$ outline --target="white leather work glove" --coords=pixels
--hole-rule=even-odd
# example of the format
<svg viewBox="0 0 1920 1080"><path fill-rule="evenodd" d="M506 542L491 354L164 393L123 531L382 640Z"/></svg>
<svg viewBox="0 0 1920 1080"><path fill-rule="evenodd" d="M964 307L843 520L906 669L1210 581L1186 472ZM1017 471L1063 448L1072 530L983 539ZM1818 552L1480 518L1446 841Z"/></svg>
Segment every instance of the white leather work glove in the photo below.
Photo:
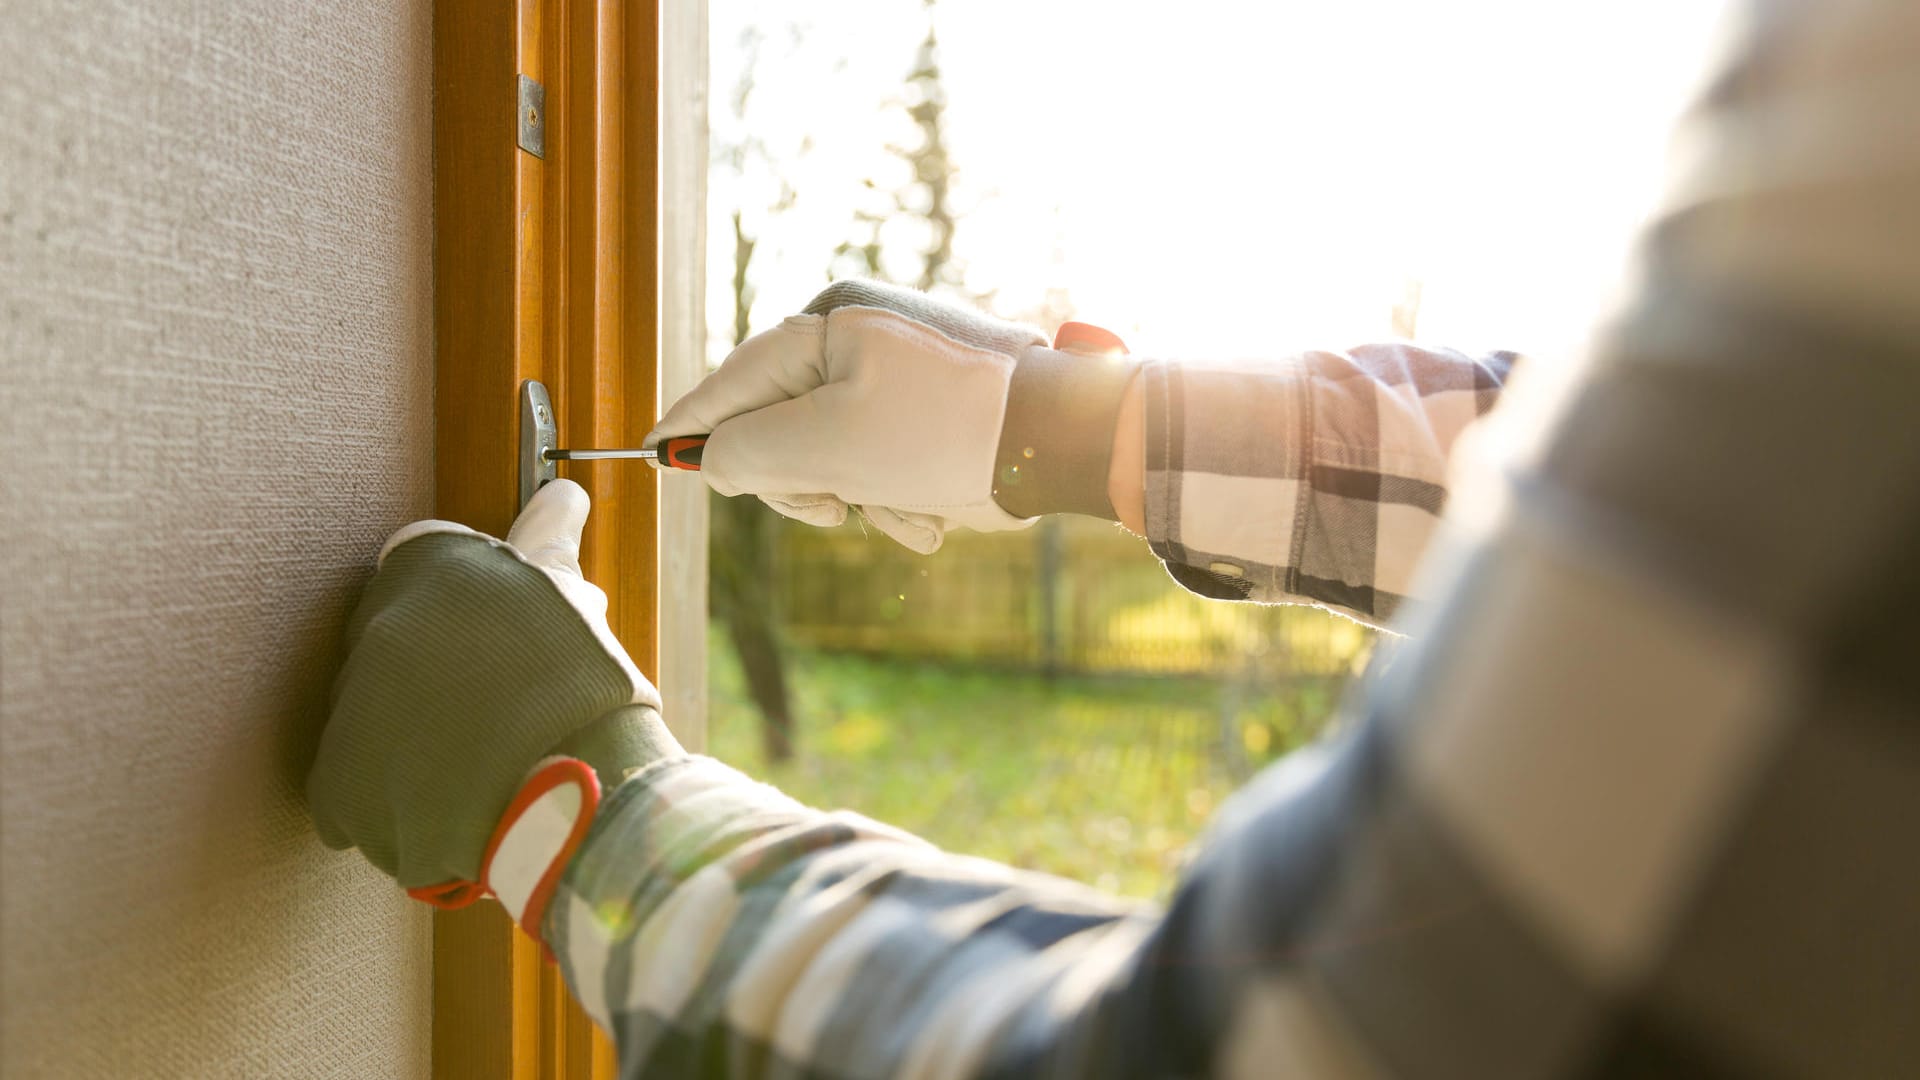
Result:
<svg viewBox="0 0 1920 1080"><path fill-rule="evenodd" d="M705 479L722 495L754 494L787 516L820 526L838 525L855 505L875 527L916 552L931 553L954 525L986 531L1025 527L1042 511L1100 512L1066 505L1023 506L1009 489L1034 488L1034 471L1056 462L1076 476L1098 474L1104 507L1104 470L1112 424L1080 441L1097 448L1097 462L1066 452L1041 456L1031 445L1009 452L1002 437L1016 371L1050 369L1045 339L1038 333L907 289L863 281L842 281L827 288L800 314L740 345L720 368L672 407L645 441L650 448L669 437L709 433L700 466Z"/></svg>

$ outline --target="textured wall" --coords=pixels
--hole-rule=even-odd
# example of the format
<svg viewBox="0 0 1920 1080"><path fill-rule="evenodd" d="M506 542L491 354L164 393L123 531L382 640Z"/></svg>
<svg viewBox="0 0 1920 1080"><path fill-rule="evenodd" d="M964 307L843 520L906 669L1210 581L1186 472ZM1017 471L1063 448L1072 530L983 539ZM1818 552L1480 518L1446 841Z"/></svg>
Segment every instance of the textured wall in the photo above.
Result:
<svg viewBox="0 0 1920 1080"><path fill-rule="evenodd" d="M163 4L9 0L0 23L0 677L0 1072L7 1076L368 1077L424 1075L429 1047L429 922L355 856L325 851L313 837L299 794L299 774L318 734L341 621L384 533L431 508L430 11L427 1L184 0Z"/></svg>

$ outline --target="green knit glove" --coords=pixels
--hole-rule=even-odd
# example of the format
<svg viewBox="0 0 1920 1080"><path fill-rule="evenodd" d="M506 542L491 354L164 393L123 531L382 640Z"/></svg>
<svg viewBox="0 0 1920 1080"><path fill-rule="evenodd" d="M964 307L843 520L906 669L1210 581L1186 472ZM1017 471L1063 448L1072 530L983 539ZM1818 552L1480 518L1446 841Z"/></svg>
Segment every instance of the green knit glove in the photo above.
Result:
<svg viewBox="0 0 1920 1080"><path fill-rule="evenodd" d="M609 788L631 770L683 752L659 717L660 697L608 629L605 594L583 579L576 557L590 501L579 485L560 479L537 492L503 542L451 522L425 521L406 526L391 538L347 631L348 659L335 684L332 714L306 785L311 809L322 840L333 848L358 847L369 861L410 889L479 880L489 839L530 770L547 755L565 754L586 761Z"/></svg>

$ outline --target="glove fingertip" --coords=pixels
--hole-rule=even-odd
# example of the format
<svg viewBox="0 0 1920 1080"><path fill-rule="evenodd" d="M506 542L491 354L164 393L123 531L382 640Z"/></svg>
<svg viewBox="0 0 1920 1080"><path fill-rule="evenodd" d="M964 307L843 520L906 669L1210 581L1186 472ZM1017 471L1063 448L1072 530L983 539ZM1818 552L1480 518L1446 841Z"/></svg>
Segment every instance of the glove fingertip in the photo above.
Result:
<svg viewBox="0 0 1920 1080"><path fill-rule="evenodd" d="M918 554L929 555L937 551L943 543L944 532L937 519L917 514L904 514L885 507L862 506L860 510L865 519L886 535Z"/></svg>
<svg viewBox="0 0 1920 1080"><path fill-rule="evenodd" d="M847 504L838 498L828 495L800 496L785 496L761 495L761 501L782 515L816 527L834 527L844 523L847 515Z"/></svg>
<svg viewBox="0 0 1920 1080"><path fill-rule="evenodd" d="M579 574L577 558L582 534L591 509L591 499L586 490L573 481L563 478L542 485L512 525L505 541L533 566Z"/></svg>

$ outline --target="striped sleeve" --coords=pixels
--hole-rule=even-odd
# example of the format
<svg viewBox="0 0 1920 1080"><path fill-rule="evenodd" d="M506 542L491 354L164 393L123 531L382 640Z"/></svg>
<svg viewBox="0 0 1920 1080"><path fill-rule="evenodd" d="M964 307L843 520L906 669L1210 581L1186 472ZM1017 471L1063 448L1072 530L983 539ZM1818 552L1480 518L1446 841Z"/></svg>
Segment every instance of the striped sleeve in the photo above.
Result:
<svg viewBox="0 0 1920 1080"><path fill-rule="evenodd" d="M1403 918L1396 899L1388 911L1346 910L1365 925L1326 925L1348 839L1380 858L1400 854L1402 817L1376 828L1367 810L1386 788L1378 739L1367 737L1290 758L1238 799L1168 911L1113 898L1070 882L947 853L854 814L811 811L709 758L680 758L643 771L612 792L546 915L544 932L578 1001L614 1037L623 1078L695 1076L858 1078L1269 1076L1359 1077L1375 1074L1374 1054L1318 980L1345 959L1342 937L1380 937L1377 920Z"/></svg>
<svg viewBox="0 0 1920 1080"><path fill-rule="evenodd" d="M1227 365L1151 362L1143 368L1146 409L1146 530L1151 546L1181 585L1208 598L1316 604L1374 624L1388 620L1413 587L1414 573L1445 504L1449 457L1461 432L1494 405L1517 360L1510 352L1476 358L1445 350L1390 344L1302 355L1283 362Z"/></svg>
<svg viewBox="0 0 1920 1080"><path fill-rule="evenodd" d="M1156 919L1151 910L1066 881L941 852L921 840L850 813L813 811L711 759L687 756L644 771L612 792L546 916L545 935L580 1003L617 1041L622 1076L970 1076L990 1074L1019 1048L1051 1045L1098 989L1132 960Z"/></svg>

